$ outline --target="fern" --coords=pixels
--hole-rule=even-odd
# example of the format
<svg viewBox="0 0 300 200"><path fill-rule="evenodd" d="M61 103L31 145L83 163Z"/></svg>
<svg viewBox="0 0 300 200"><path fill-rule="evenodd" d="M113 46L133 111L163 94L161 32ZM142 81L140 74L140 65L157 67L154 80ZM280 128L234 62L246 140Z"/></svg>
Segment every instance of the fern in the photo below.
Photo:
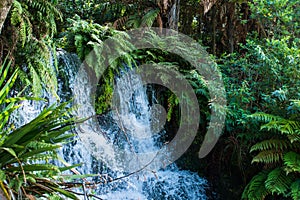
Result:
<svg viewBox="0 0 300 200"><path fill-rule="evenodd" d="M294 199L299 199L299 192L296 190L299 189L299 184L297 181L299 177L300 167L300 155L297 153L299 148L299 138L300 122L290 119L286 119L281 117L268 114L264 113L256 113L252 115L251 114L250 118L256 120L264 122L265 123L261 126L261 130L266 130L275 132L271 139L265 140L256 144L252 146L250 152L257 151L261 151L253 158L252 163L256 162L265 164L265 167L271 168L273 170L268 173L267 178L264 183L265 187L270 194L282 195L286 197L291 197ZM250 199L248 186L244 191L246 196ZM254 184L252 183L256 179L252 179L248 185ZM277 168L273 169L274 164L276 164Z"/></svg>
<svg viewBox="0 0 300 200"><path fill-rule="evenodd" d="M252 163L258 162L259 163L271 164L276 163L282 160L283 155L282 152L281 152L274 150L267 150L265 151L260 152L252 159Z"/></svg>
<svg viewBox="0 0 300 200"><path fill-rule="evenodd" d="M299 200L300 198L300 179L297 180L291 184L291 196L293 199L294 200Z"/></svg>
<svg viewBox="0 0 300 200"><path fill-rule="evenodd" d="M55 71L51 65L50 59L51 57L51 43L49 39L53 37L56 32L56 19L62 20L62 16L59 10L55 6L55 2L48 0L15 0L13 3L10 15L11 24L17 29L17 47L22 48L22 51L19 51L15 54L16 66L23 70L20 77L25 85L32 85L32 89L36 96L40 94L43 87L49 92L56 94L57 84Z"/></svg>
<svg viewBox="0 0 300 200"><path fill-rule="evenodd" d="M296 142L300 142L300 137L299 130L298 132L296 129L295 134L291 134L287 135L287 137L290 141L292 143Z"/></svg>
<svg viewBox="0 0 300 200"><path fill-rule="evenodd" d="M267 180L269 171L261 171L261 172L254 176L250 182L246 187L242 195L242 199L261 200L263 200L269 193L265 186L265 181Z"/></svg>
<svg viewBox="0 0 300 200"><path fill-rule="evenodd" d="M126 17L127 22L126 23L127 27L135 28L146 27L151 27L153 24L155 20L159 14L160 10L157 8L155 9L151 9L148 11L142 16L141 16L137 14L129 16L131 17ZM123 20L119 22L123 22L123 25L125 21L124 21L125 18L120 18L123 19ZM117 22L116 20L115 24ZM117 24L114 26L116 26Z"/></svg>
<svg viewBox="0 0 300 200"><path fill-rule="evenodd" d="M287 195L288 192L293 179L291 175L286 175L285 171L281 168L276 168L269 173L268 176L267 180L265 182L265 186L272 194L277 193L275 194L280 194Z"/></svg>
<svg viewBox="0 0 300 200"><path fill-rule="evenodd" d="M288 173L293 172L300 172L300 155L294 152L290 151L291 152L286 153L283 158L284 162L284 165L287 167L286 170Z"/></svg>
<svg viewBox="0 0 300 200"><path fill-rule="evenodd" d="M267 123L271 121L278 121L282 119L281 117L275 116L273 115L260 112L259 112L248 116L248 117L256 120L261 121L265 123Z"/></svg>
<svg viewBox="0 0 300 200"><path fill-rule="evenodd" d="M300 122L288 119L285 119L281 117L272 115L271 114L261 113L256 113L249 116L251 118L257 119L256 120L264 122L265 124L261 126L261 130L265 129L269 131L272 130L274 130L279 132L283 134L294 134L295 132L295 130L299 130L300 128Z"/></svg>
<svg viewBox="0 0 300 200"><path fill-rule="evenodd" d="M160 11L158 8L156 9L152 9L149 11L142 17L141 26L142 27L147 26L145 27L150 27L152 26Z"/></svg>
<svg viewBox="0 0 300 200"><path fill-rule="evenodd" d="M258 150L262 151L265 150L269 150L274 149L272 150L282 151L286 149L291 146L292 146L290 142L282 139L268 139L270 140L265 140L256 144L251 147L250 152L256 151Z"/></svg>

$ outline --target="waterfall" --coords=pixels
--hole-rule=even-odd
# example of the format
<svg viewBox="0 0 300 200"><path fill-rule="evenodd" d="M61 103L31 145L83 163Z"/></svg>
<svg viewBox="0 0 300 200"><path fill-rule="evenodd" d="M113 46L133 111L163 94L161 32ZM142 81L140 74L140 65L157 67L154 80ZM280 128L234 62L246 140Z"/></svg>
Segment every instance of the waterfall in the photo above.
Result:
<svg viewBox="0 0 300 200"><path fill-rule="evenodd" d="M76 168L81 174L98 174L98 176L88 179L91 182L97 182L95 187L84 192L94 192L94 194L102 199L113 200L123 200L127 199L138 200L155 200L174 199L182 200L186 199L193 200L207 199L205 192L207 188L207 181L199 176L195 173L185 170L181 170L174 164L167 163L164 169L158 169L156 165L152 165L151 161L155 156L155 152L164 145L160 142L160 138L165 132L162 127L153 117L152 113L154 106L151 110L148 100L150 96L146 94L147 87L142 85L141 77L133 70L125 70L116 78L113 99L113 105L115 105L111 112L97 117L93 117L81 125L76 130L78 136L69 144L64 146L59 154L70 164L82 163L81 167ZM58 74L59 85L58 92L62 101L68 100L73 96L76 107L75 115L82 117L87 117L96 116L92 98L91 100L93 88L86 71L79 71L80 62L75 54L70 54L62 50L58 50L59 68L61 70ZM17 123L25 123L37 115L45 105L36 105L32 102L28 100L18 111L14 118ZM155 104L155 92L151 90L152 100ZM52 99L49 94L44 94L48 99ZM81 75L75 79L75 75L79 73ZM22 116L22 120L16 121L20 116Z"/></svg>

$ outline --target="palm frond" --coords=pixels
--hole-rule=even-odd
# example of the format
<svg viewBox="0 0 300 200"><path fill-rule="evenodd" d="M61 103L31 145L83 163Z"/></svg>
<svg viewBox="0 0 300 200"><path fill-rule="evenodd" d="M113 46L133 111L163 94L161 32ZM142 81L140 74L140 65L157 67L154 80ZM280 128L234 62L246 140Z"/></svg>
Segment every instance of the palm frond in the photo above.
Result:
<svg viewBox="0 0 300 200"><path fill-rule="evenodd" d="M69 168L62 168L48 162L58 159L57 153L57 149L61 147L60 142L64 142L69 138L73 137L73 134L64 134L73 127L74 119L69 116L70 110L66 105L70 102L63 103L57 106L53 105L43 110L37 117L27 124L16 129L10 129L8 119L12 112L20 106L17 103L24 100L36 100L36 98L16 97L8 97L17 79L19 69L15 70L10 77L7 77L10 65L10 61L4 65L0 67L0 130L0 188L4 193L8 199L13 199L13 195L17 196L21 194L28 197L28 195L42 196L46 194L58 193L70 198L77 199L75 195L61 188L53 176L58 175L61 171Z"/></svg>

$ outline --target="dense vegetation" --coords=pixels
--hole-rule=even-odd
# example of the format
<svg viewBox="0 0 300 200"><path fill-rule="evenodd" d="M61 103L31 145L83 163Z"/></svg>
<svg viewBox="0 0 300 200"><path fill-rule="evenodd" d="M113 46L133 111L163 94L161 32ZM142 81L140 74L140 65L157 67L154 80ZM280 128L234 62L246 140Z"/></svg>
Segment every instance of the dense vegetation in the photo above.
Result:
<svg viewBox="0 0 300 200"><path fill-rule="evenodd" d="M185 60L168 52L155 49L133 51L113 63L100 81L97 90L96 110L99 114L109 109L114 76L123 64L163 63L179 71L190 82L197 96L201 112L200 130L194 142L182 158L177 163L183 168L192 170L207 178L215 192L219 194L220 199L291 199L300 200L300 49L300 2L296 0L252 0L248 1L226 0L153 0L145 1L117 0L113 1L103 0L35 0L5 0L0 3L0 49L0 192L0 196L22 195L30 198L41 196L56 198L58 193L75 199L73 194L61 188L59 173L72 167L59 168L47 161L57 159L56 150L61 142L72 135L62 135L70 129L74 120L69 115L65 103L47 108L33 121L17 129L9 122L9 115L18 107L18 103L24 99L37 100L43 89L56 95L57 85L56 70L50 66L54 63L57 69L55 53L57 47L76 53L82 61L93 48L102 44L105 39L125 34L124 31L140 27L149 27L172 28L193 38L206 48L218 65L223 77L227 98L227 116L224 132L212 152L203 159L198 159L198 152L205 133L205 128L210 118L209 97L207 86L201 76L195 72ZM166 128L171 132L178 127L179 118L177 100L173 93L160 87L161 92L159 98L160 103L168 110L168 123ZM119 40L120 46L125 49L132 49L131 42ZM16 97L10 97L13 89L20 91L24 89L31 92L21 93ZM160 40L149 33L153 40ZM35 160L43 161L38 164L33 164ZM160 45L167 45L160 41Z"/></svg>

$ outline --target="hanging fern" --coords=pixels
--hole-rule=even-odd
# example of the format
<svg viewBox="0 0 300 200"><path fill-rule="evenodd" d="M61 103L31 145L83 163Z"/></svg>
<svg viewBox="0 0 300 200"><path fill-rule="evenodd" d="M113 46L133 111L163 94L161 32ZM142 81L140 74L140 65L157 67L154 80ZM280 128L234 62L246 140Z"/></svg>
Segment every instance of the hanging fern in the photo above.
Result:
<svg viewBox="0 0 300 200"><path fill-rule="evenodd" d="M55 7L57 2L50 0L14 0L12 6L9 16L10 22L10 27L4 29L11 38L7 38L8 44L12 43L13 45L7 47L8 52L13 52L15 63L14 61L14 66L20 68L20 77L24 85L30 86L35 96L40 95L43 87L49 92L56 94L57 84L55 69L52 65L51 59L55 59L55 56L51 56L54 48L51 39L56 33L56 20L62 20L62 16L59 10Z"/></svg>

